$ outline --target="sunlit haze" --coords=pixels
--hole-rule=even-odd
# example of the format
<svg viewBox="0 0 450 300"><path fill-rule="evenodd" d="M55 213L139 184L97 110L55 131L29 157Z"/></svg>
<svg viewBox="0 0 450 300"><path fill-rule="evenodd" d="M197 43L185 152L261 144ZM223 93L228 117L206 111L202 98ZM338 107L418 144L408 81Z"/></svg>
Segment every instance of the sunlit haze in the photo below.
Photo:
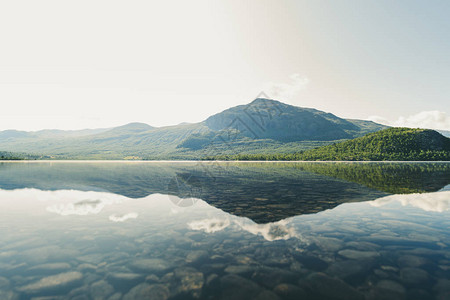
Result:
<svg viewBox="0 0 450 300"><path fill-rule="evenodd" d="M132 122L143 122L155 126L173 125L183 122L198 122L229 107L250 102L262 91L272 98L297 106L318 108L344 118L371 119L385 124L450 130L450 20L448 16L450 2L445 1L188 1L1 1L0 6L0 129L40 130L45 128L72 129L110 127Z"/></svg>

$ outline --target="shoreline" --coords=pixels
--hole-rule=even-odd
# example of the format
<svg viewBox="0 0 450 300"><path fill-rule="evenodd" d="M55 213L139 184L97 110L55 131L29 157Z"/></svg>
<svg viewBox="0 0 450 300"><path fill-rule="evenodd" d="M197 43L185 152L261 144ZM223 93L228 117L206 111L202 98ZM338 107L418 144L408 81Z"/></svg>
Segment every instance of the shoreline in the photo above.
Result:
<svg viewBox="0 0 450 300"><path fill-rule="evenodd" d="M13 162L39 163L43 162L50 163L450 163L450 161L309 161L277 160L91 160L61 159L56 160L0 160L1 163L8 162L15 163Z"/></svg>

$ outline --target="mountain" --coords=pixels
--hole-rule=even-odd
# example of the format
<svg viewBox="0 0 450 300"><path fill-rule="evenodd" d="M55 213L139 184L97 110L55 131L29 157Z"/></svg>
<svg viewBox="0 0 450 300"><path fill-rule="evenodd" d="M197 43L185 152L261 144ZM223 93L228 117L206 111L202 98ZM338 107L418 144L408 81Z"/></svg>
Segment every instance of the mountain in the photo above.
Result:
<svg viewBox="0 0 450 300"><path fill-rule="evenodd" d="M440 130L436 130L443 135L443 136L448 137L450 138L450 131Z"/></svg>
<svg viewBox="0 0 450 300"><path fill-rule="evenodd" d="M32 132L9 130L0 132L0 150L5 151L32 153L52 158L71 159L196 159L211 155L243 153L264 153L268 151L280 153L292 153L325 145L335 142L360 137L367 133L378 131L387 127L370 121L343 119L332 114L310 108L303 108L285 104L275 100L259 98L248 104L236 106L214 115L199 123L183 123L174 126L154 127L144 123L133 123L113 128L91 129L74 131L52 130L44 130Z"/></svg>
<svg viewBox="0 0 450 300"><path fill-rule="evenodd" d="M350 140L325 146L310 150L294 154L280 155L273 154L267 155L240 155L228 157L213 157L217 159L261 160L318 160L333 161L337 160L348 161L378 161L382 160L401 161L450 161L450 139L433 130L423 129L399 128L389 128L383 130Z"/></svg>
<svg viewBox="0 0 450 300"><path fill-rule="evenodd" d="M291 153L303 149L314 148L334 141L350 139L383 129L388 127L370 121L343 119L329 113L309 108L303 108L285 104L275 100L259 98L248 104L233 107L206 119L203 123L208 129L200 134L194 134L180 144L178 148L184 148L192 150L205 150L204 153L212 153L223 152L223 154L232 154L246 152L250 153L254 152L260 153L266 150Z"/></svg>
<svg viewBox="0 0 450 300"><path fill-rule="evenodd" d="M274 100L259 98L249 104L234 107L212 116L205 120L205 125L212 130L217 131L231 129L239 130L243 136L262 139L266 138L284 142L290 142L306 140L323 140L328 141L342 139L348 139L363 135L368 132L371 132L385 128L385 126L368 121L356 120L348 120L340 118L332 114L310 108L304 108L288 105Z"/></svg>

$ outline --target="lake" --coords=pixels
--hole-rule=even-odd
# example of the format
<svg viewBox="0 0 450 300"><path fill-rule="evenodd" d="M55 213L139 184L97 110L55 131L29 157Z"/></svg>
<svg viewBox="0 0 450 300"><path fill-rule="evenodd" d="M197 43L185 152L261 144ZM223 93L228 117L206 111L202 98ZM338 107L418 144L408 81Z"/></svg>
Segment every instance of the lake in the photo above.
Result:
<svg viewBox="0 0 450 300"><path fill-rule="evenodd" d="M0 162L0 299L321 299L450 299L450 163L346 163L292 162L64 162Z"/></svg>

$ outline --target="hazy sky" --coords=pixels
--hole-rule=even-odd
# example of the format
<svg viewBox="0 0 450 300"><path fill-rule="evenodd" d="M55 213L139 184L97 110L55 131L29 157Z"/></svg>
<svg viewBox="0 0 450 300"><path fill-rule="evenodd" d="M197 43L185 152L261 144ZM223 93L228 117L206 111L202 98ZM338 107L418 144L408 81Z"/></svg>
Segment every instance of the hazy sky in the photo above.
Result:
<svg viewBox="0 0 450 300"><path fill-rule="evenodd" d="M262 0L234 1L61 1L0 1L0 130L12 128L30 130L46 128L73 129L116 126L131 122L144 122L154 126L201 121L210 115L232 106L250 102L262 91L283 102L327 111L346 118L371 119L395 125L423 126L450 130L450 1L331 1L266 1Z"/></svg>

